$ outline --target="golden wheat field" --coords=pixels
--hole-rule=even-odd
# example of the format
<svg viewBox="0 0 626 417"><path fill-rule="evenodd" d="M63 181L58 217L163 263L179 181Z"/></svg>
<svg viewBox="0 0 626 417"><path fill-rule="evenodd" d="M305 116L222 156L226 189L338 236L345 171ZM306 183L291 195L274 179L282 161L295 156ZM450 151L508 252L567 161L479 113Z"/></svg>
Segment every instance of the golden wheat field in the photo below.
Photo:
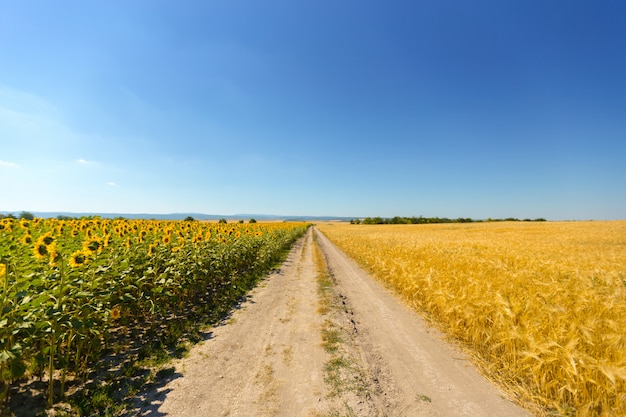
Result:
<svg viewBox="0 0 626 417"><path fill-rule="evenodd" d="M521 401L535 404L537 415L596 416L626 416L626 221L586 222L495 222L460 224L402 225L358 225L329 223L317 225L324 234L376 277L396 290L407 302L468 350L488 377L497 381Z"/></svg>

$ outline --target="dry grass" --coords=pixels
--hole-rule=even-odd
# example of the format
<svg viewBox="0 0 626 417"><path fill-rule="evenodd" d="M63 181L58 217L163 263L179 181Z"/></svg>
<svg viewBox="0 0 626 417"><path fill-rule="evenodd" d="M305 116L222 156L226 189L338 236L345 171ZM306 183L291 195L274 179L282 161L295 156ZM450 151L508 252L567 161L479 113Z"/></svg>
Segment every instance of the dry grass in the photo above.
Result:
<svg viewBox="0 0 626 417"><path fill-rule="evenodd" d="M460 341L477 357L487 374L524 400L537 404L545 414L556 412L561 415L607 416L626 415L626 221L609 222L487 223L431 225L394 225L376 226L320 223L319 229L358 262L380 279L395 288L409 304L422 312L452 337Z"/></svg>

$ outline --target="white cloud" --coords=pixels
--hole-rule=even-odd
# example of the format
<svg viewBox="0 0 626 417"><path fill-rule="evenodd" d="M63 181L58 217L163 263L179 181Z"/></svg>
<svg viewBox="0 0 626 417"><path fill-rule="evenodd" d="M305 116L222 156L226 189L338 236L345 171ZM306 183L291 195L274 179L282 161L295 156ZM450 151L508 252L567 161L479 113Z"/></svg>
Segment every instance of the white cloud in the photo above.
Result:
<svg viewBox="0 0 626 417"><path fill-rule="evenodd" d="M114 187L118 185L114 182L107 182L106 185L109 186Z"/></svg>
<svg viewBox="0 0 626 417"><path fill-rule="evenodd" d="M95 165L99 164L95 161L86 160L81 158L81 159L76 160L76 164L77 163L81 165Z"/></svg>
<svg viewBox="0 0 626 417"><path fill-rule="evenodd" d="M0 160L0 165L1 167L14 168L18 168L20 167L17 163L4 161Z"/></svg>

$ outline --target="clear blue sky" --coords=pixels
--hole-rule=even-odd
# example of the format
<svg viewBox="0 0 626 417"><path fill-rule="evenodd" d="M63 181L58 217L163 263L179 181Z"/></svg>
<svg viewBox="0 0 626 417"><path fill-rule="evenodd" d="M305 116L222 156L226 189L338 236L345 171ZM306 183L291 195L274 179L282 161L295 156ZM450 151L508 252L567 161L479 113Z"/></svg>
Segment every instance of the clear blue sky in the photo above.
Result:
<svg viewBox="0 0 626 417"><path fill-rule="evenodd" d="M218 214L254 213L291 215L501 217L564 219L626 219L626 3L622 0L584 1L493 0L455 1L284 0L128 1L0 0L0 210L148 213L195 212Z"/></svg>

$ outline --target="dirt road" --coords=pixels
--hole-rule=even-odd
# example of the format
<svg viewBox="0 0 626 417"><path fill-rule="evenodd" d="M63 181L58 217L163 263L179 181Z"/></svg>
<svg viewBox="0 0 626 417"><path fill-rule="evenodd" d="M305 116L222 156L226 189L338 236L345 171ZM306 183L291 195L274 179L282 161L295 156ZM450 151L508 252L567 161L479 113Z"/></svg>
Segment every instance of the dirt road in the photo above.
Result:
<svg viewBox="0 0 626 417"><path fill-rule="evenodd" d="M213 329L209 338L192 349L189 356L175 364L179 376L150 394L138 413L147 416L463 416L531 416L504 398L502 394L479 375L463 354L444 343L437 332L425 326L421 318L373 280L317 231L309 230L306 236L296 244L285 263L257 287L228 321ZM316 244L321 248L332 278L323 283L324 265L316 262Z"/></svg>

